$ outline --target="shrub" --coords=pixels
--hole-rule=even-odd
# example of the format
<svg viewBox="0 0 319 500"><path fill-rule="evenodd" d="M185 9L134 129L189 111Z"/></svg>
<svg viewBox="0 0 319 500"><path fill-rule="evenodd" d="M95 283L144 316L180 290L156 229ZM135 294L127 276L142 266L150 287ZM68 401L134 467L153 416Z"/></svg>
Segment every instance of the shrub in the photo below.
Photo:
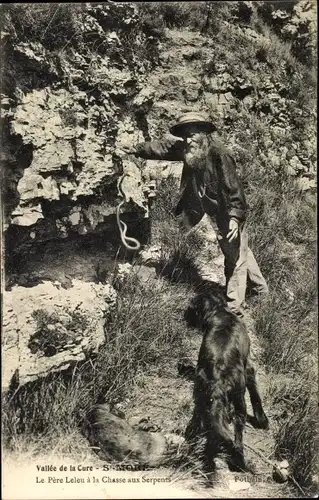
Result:
<svg viewBox="0 0 319 500"><path fill-rule="evenodd" d="M37 323L37 329L34 335L30 339L28 345L30 351L34 354L40 351L46 356L52 356L72 345L76 345L81 342L83 333L89 325L89 320L78 311L65 311L64 316L67 316L67 321L62 324L58 314L49 314L44 310L34 310L32 314Z"/></svg>
<svg viewBox="0 0 319 500"><path fill-rule="evenodd" d="M313 477L317 471L317 451L318 443L317 424L318 414L316 396L317 390L316 377L314 372L298 374L293 377L283 378L279 373L274 374L276 381L269 391L272 399L274 414L273 418L276 423L275 430L275 438L276 442L275 453L279 460L287 459L290 465L292 475L295 479L307 492L311 492Z"/></svg>
<svg viewBox="0 0 319 500"><path fill-rule="evenodd" d="M204 243L204 237L195 230L187 232L183 231L179 226L174 214L175 208L179 198L179 185L180 181L171 174L167 179L163 179L160 183L157 192L156 200L151 214L152 222L152 236L154 244L159 244L161 249L161 255L157 267L157 272L162 276L174 282L179 283L198 284L200 277L199 268L196 263L196 258Z"/></svg>
<svg viewBox="0 0 319 500"><path fill-rule="evenodd" d="M109 57L113 65L123 67L125 64L134 73L139 70L151 70L158 62L158 42L164 35L164 29L161 22L161 18L156 17L152 17L147 9L139 11L138 6L130 3L109 4L93 5L88 7L87 14L97 21L97 26L100 28L98 33L93 33L92 43L96 37L99 42L97 46L100 53ZM120 41L120 45L112 48L107 41L107 33L115 30ZM105 39L103 43L103 31ZM97 50L94 45L93 51Z"/></svg>
<svg viewBox="0 0 319 500"><path fill-rule="evenodd" d="M98 54L109 58L114 67L128 66L133 73L148 71L158 64L158 41L164 36L164 29L156 18L151 19L146 11L140 18L137 12L137 6L131 3L89 4L78 5L66 4L12 5L4 8L4 21L5 31L9 33L14 44L21 42L27 43L36 42L40 51L42 45L47 51L48 64L57 68L59 74L64 65L60 58L73 48L79 51L82 56L91 58ZM118 41L109 39L109 34L116 30Z"/></svg>
<svg viewBox="0 0 319 500"><path fill-rule="evenodd" d="M177 178L170 174L166 179L161 180L158 187L157 192L156 199L154 205L152 209L152 220L154 225L160 224L165 221L172 222L174 219L174 214L175 208L179 198L179 186L180 182Z"/></svg>
<svg viewBox="0 0 319 500"><path fill-rule="evenodd" d="M150 16L156 24L160 23L161 27L174 28L178 29L187 27L195 30L208 31L216 31L222 18L222 14L225 8L224 2L203 2L141 2L138 6L140 15Z"/></svg>
<svg viewBox="0 0 319 500"><path fill-rule="evenodd" d="M316 350L316 339L314 333L314 320L313 315L315 308L315 279L308 273L303 278L302 282L293 283L293 279L289 283L289 289L278 280L277 287L274 283L270 296L260 309L256 313L256 330L264 344L265 358L266 364L277 371L288 374L292 371L300 370L301 374L308 365L309 355Z"/></svg>
<svg viewBox="0 0 319 500"><path fill-rule="evenodd" d="M66 42L66 34L73 45L78 43L80 38L80 29L81 17L79 17L82 7L79 5L63 4L15 4L4 7L7 21L7 29L14 32L16 39L20 42L38 42L42 43L44 47L50 50L54 50L62 48Z"/></svg>
<svg viewBox="0 0 319 500"><path fill-rule="evenodd" d="M6 446L16 447L19 434L24 433L26 442L39 435L53 446L61 435L71 433L84 422L87 412L95 403L106 401L112 403L121 401L129 391L137 372L152 367L176 364L185 349L183 342L187 336L187 329L182 320L182 314L188 299L188 290L177 285L173 286L159 280L151 279L146 283L141 281L137 272L134 271L127 277L119 291L117 307L111 319L105 326L106 341L95 358L58 374L51 374L45 378L21 387L12 387L12 392L5 397L3 403L3 435Z"/></svg>
<svg viewBox="0 0 319 500"><path fill-rule="evenodd" d="M316 400L317 382L316 365L317 361L316 292L316 279L313 271L316 265L316 252L315 245L307 244L294 263L288 258L285 262L281 252L271 254L274 260L273 267L277 272L270 272L270 282L271 292L269 298L254 311L256 333L262 342L264 359L267 370L273 373L277 382L274 387L270 390L276 423L275 431L276 447L275 451L278 458L289 460L294 478L305 488L311 488L312 476L316 473L317 457L316 449L317 443L317 405Z"/></svg>
<svg viewBox="0 0 319 500"><path fill-rule="evenodd" d="M261 2L256 9L260 17L266 24L271 26L278 36L283 40L289 40L291 43L291 50L295 57L304 64L310 66L315 63L315 47L316 43L315 38L316 25L315 21L316 15L316 8L315 4L311 5L311 3L295 0L288 2L281 2L279 7L278 2Z"/></svg>

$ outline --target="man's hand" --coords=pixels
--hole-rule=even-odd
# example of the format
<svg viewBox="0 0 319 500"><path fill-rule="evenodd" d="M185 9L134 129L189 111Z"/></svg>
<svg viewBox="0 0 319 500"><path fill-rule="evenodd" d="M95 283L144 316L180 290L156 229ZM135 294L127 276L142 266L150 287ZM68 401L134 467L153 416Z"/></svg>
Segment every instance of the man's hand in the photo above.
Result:
<svg viewBox="0 0 319 500"><path fill-rule="evenodd" d="M234 219L230 219L229 226L229 231L227 235L227 238L229 242L230 242L237 238L239 233L239 226L238 222Z"/></svg>

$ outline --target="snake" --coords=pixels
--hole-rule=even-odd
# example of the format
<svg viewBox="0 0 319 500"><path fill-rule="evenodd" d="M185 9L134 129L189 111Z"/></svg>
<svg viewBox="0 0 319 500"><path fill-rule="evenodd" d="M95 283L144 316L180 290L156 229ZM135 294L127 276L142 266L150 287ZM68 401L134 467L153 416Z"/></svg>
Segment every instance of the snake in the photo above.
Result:
<svg viewBox="0 0 319 500"><path fill-rule="evenodd" d="M125 248L129 250L138 250L142 247L140 243L136 238L126 236L127 228L126 223L120 219L120 212L121 208L125 202L125 195L122 189L122 183L124 179L127 174L124 174L121 179L119 183L118 188L120 195L124 198L119 204L116 209L116 217L118 228L119 228L121 241Z"/></svg>

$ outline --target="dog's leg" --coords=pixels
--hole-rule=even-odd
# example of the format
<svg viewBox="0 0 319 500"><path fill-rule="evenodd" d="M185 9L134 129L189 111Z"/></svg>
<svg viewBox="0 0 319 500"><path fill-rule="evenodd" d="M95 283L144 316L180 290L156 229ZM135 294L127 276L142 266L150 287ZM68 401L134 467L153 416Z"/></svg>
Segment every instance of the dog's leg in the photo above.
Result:
<svg viewBox="0 0 319 500"><path fill-rule="evenodd" d="M216 436L210 431L209 430L206 434L206 441L204 451L204 465L207 472L214 472L216 469L215 458L217 457L219 448L218 440L216 440Z"/></svg>
<svg viewBox="0 0 319 500"><path fill-rule="evenodd" d="M254 416L256 420L257 427L263 429L269 429L269 424L268 419L264 412L260 396L258 391L255 374L255 370L250 360L248 359L246 369L246 382L247 388L249 392L251 403L253 408Z"/></svg>
<svg viewBox="0 0 319 500"><path fill-rule="evenodd" d="M228 424L227 414L227 410L222 399L211 394L211 397L203 416L204 426L207 436L205 451L205 456L208 467L210 471L215 471L215 458L220 454L226 456L227 463L231 462L231 458L235 455L236 450L234 444Z"/></svg>
<svg viewBox="0 0 319 500"><path fill-rule="evenodd" d="M185 433L185 438L187 441L191 441L197 437L200 434L201 430L201 417L196 407L195 408L192 417L190 421L187 426Z"/></svg>
<svg viewBox="0 0 319 500"><path fill-rule="evenodd" d="M207 444L205 452L205 456L206 456L212 469L210 470L214 470L214 458L220 454L225 457L228 465L231 470L236 471L246 471L246 466L242 452L236 447L232 438L228 430L224 429L221 426L216 433L216 429L214 429L214 432L208 432L207 440Z"/></svg>
<svg viewBox="0 0 319 500"><path fill-rule="evenodd" d="M247 470L246 462L244 458L243 441L243 431L246 421L247 416L247 412L245 398L245 386L243 383L243 386L235 391L233 395L232 400L234 405L235 413L235 450L233 458L235 467L236 465L242 470Z"/></svg>
<svg viewBox="0 0 319 500"><path fill-rule="evenodd" d="M194 409L192 418L187 427L185 434L186 441L190 441L200 434L202 430L203 425L203 414L207 403L206 400L206 390L207 378L203 369L199 369L195 376L195 380L193 393L194 403Z"/></svg>

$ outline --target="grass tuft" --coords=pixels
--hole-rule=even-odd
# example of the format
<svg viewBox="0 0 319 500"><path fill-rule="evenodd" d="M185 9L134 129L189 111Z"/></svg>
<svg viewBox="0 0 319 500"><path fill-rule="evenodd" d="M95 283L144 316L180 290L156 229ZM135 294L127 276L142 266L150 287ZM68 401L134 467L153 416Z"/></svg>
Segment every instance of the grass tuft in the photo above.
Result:
<svg viewBox="0 0 319 500"><path fill-rule="evenodd" d="M141 280L134 267L132 273L127 276L119 289L117 307L111 319L105 326L106 341L95 358L59 374L52 374L45 378L14 389L3 400L3 424L4 436L7 446L14 449L20 434L24 435L26 440L31 440L37 435L41 435L43 439L53 445L61 434L68 434L83 424L88 411L94 404L104 402L115 403L122 400L129 391L137 372L151 367L174 363L183 350L182 344L187 335L187 329L182 317L189 295L187 289L177 284L173 286L160 279L151 278L146 282Z"/></svg>

